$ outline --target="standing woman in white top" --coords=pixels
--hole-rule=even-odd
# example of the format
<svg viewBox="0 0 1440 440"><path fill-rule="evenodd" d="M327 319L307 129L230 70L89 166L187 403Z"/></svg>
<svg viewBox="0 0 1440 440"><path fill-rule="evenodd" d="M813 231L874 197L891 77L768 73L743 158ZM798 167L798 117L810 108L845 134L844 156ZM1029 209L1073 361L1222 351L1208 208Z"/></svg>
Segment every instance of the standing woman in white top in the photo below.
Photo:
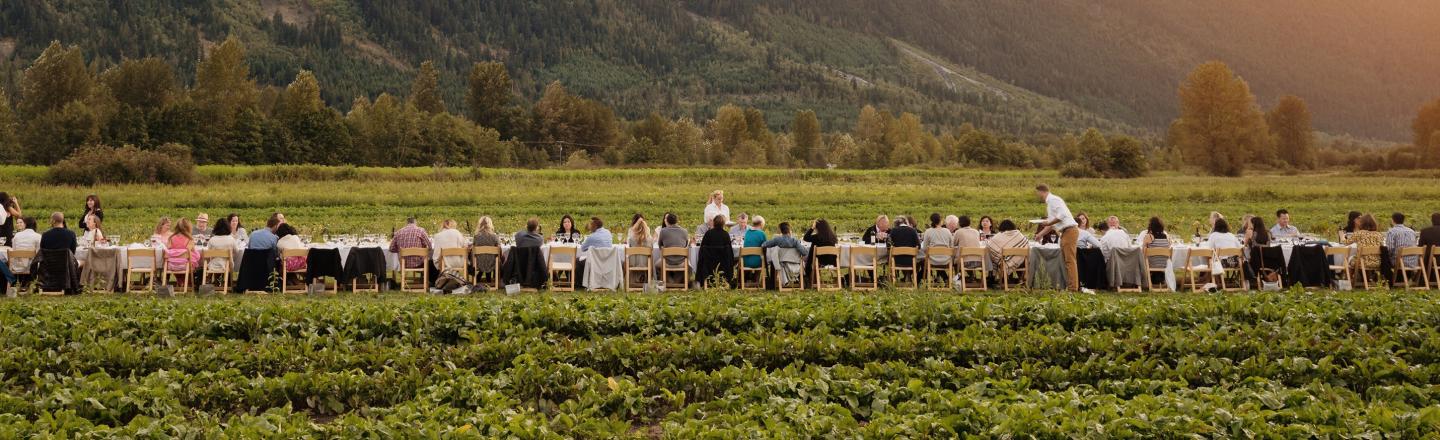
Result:
<svg viewBox="0 0 1440 440"><path fill-rule="evenodd" d="M700 227L702 235L712 222L713 218L717 215L721 215L728 219L731 218L728 206L724 204L724 195L723 190L716 190L711 193L707 204L704 211L703 221Z"/></svg>
<svg viewBox="0 0 1440 440"><path fill-rule="evenodd" d="M0 238L4 239L4 244L13 246L14 236L16 231L15 224L16 219L20 219L22 214L18 198L12 196L5 192L0 192Z"/></svg>
<svg viewBox="0 0 1440 440"><path fill-rule="evenodd" d="M1035 187L1037 197L1046 203L1047 210L1047 217L1039 224L1043 227L1036 235L1037 240L1052 231L1057 231L1060 236L1061 253L1066 269L1066 280L1067 290L1079 292L1077 252L1079 233L1078 225L1064 200L1051 193L1047 185L1041 184Z"/></svg>

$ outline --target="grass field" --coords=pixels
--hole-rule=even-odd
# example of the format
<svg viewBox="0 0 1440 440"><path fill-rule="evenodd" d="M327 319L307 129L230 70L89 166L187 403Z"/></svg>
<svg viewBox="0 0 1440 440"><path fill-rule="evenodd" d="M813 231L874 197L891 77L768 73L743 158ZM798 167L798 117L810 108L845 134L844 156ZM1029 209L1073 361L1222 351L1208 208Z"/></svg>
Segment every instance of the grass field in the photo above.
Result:
<svg viewBox="0 0 1440 440"><path fill-rule="evenodd" d="M479 296L460 298L348 295L339 298L245 297L171 299L91 296L0 301L0 438L955 438L1382 438L1422 438L1440 431L1440 307L1428 293L1149 295L984 294L911 293L754 295L709 292L696 294Z"/></svg>
<svg viewBox="0 0 1440 440"><path fill-rule="evenodd" d="M1060 179L1051 171L913 170L867 171L722 170L712 169L640 170L564 170L372 169L309 167L206 167L200 167L200 183L179 186L113 185L91 188L45 184L43 167L0 167L0 190L20 196L27 215L43 218L56 209L79 216L85 194L96 193L105 201L108 232L133 241L148 236L159 216L190 217L203 210L215 218L226 212L238 212L252 229L274 210L282 210L302 234L386 233L414 214L429 228L445 217L473 225L480 214L493 216L502 232L518 231L529 216L539 216L547 229L553 229L563 214L584 218L595 215L622 224L638 211L653 220L673 209L687 225L697 223L709 191L724 188L731 211L757 213L769 218L772 230L781 220L807 224L818 216L831 220L843 232L860 232L879 214L907 214L922 218L933 212L1026 219L1043 215L1043 205L1034 199L1031 187L1045 181L1077 211L1088 212L1095 220L1114 214L1133 229L1159 214L1176 231L1190 231L1214 209L1236 219L1245 213L1265 214L1268 225L1276 208L1288 208L1303 231L1332 232L1350 209L1373 212L1382 218L1397 210L1418 218L1440 210L1440 175L1433 173L1332 173L1301 175L1273 175L1226 179L1169 174L1130 180Z"/></svg>

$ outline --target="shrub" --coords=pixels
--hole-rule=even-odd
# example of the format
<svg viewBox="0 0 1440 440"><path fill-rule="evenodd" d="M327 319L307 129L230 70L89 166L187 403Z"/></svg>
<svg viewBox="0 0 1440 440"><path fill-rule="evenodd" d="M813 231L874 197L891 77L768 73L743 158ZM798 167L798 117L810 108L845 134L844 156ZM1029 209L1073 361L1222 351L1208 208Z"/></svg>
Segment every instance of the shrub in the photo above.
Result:
<svg viewBox="0 0 1440 440"><path fill-rule="evenodd" d="M1087 162L1081 161L1077 161L1068 163L1060 169L1060 176L1068 178L1096 178L1101 177L1101 173L1090 166Z"/></svg>
<svg viewBox="0 0 1440 440"><path fill-rule="evenodd" d="M89 185L117 183L156 183L175 184L192 182L195 176L195 166L188 146L170 143L151 150L143 150L130 145L119 147L96 145L81 148L50 168L49 177L52 182L62 184Z"/></svg>

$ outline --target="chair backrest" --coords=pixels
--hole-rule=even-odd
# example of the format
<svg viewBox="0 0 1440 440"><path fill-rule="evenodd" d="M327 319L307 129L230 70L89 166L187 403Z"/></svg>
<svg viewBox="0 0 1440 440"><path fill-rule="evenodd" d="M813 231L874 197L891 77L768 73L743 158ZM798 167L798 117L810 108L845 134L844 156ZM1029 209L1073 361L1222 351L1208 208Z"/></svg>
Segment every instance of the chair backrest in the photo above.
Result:
<svg viewBox="0 0 1440 440"><path fill-rule="evenodd" d="M428 257L430 252L428 248L400 248L398 255L401 257Z"/></svg>
<svg viewBox="0 0 1440 440"><path fill-rule="evenodd" d="M1215 250L1215 257L1220 258L1239 257L1243 257L1243 248L1220 248Z"/></svg>
<svg viewBox="0 0 1440 440"><path fill-rule="evenodd" d="M959 249L958 256L962 258L971 257L978 257L982 258L986 256L986 248L982 247L964 247Z"/></svg>
<svg viewBox="0 0 1440 440"><path fill-rule="evenodd" d="M1324 252L1326 256L1340 256L1347 257L1352 253L1352 249L1348 247L1338 246L1332 247L1325 247Z"/></svg>
<svg viewBox="0 0 1440 440"><path fill-rule="evenodd" d="M1155 257L1162 257L1168 259L1172 257L1172 252L1170 248L1162 247L1153 247L1149 248L1145 248L1144 253L1144 257L1148 258Z"/></svg>
<svg viewBox="0 0 1440 440"><path fill-rule="evenodd" d="M449 257L453 256L460 257L464 257L469 256L470 250L466 248L442 248L439 252L439 257Z"/></svg>
<svg viewBox="0 0 1440 440"><path fill-rule="evenodd" d="M666 247L662 249L662 256L667 257L674 256L687 257L688 259L689 253L689 249L686 247Z"/></svg>
<svg viewBox="0 0 1440 440"><path fill-rule="evenodd" d="M953 257L955 254L955 249L951 247L947 246L933 246L926 250L928 256L949 256Z"/></svg>
<svg viewBox="0 0 1440 440"><path fill-rule="evenodd" d="M1025 247L1019 248L1006 248L1002 249L1001 256L1004 257L1023 257L1028 258L1030 252L1029 248Z"/></svg>
<svg viewBox="0 0 1440 440"><path fill-rule="evenodd" d="M1362 256L1379 256L1381 251L1380 247L1368 246L1360 246L1358 248L1357 255Z"/></svg>
<svg viewBox="0 0 1440 440"><path fill-rule="evenodd" d="M651 257L653 253L652 249L647 247L626 247L624 256L628 257L633 256L638 256Z"/></svg>
<svg viewBox="0 0 1440 440"><path fill-rule="evenodd" d="M283 258L300 257L308 257L309 252L309 248L299 248L297 249L291 249L283 250L281 254ZM402 256L404 255L402 249Z"/></svg>
<svg viewBox="0 0 1440 440"><path fill-rule="evenodd" d="M147 261L152 264L157 260L153 250L149 248L132 248L127 254L127 268L135 268L137 262ZM12 251L11 256L15 256L14 251Z"/></svg>
<svg viewBox="0 0 1440 440"><path fill-rule="evenodd" d="M493 255L497 256L501 255L501 249L497 246L474 246L471 251L473 255Z"/></svg>
<svg viewBox="0 0 1440 440"><path fill-rule="evenodd" d="M740 249L740 256L759 256L763 257L764 253L763 249L759 247L744 247Z"/></svg>
<svg viewBox="0 0 1440 440"><path fill-rule="evenodd" d="M549 255L552 259L558 256L568 256L572 257L577 254L578 248L569 246L554 246L549 249Z"/></svg>
<svg viewBox="0 0 1440 440"><path fill-rule="evenodd" d="M1416 246L1417 247L1404 247L1399 250L1398 256L1402 257L1411 256L1423 256L1425 253L1425 248Z"/></svg>
<svg viewBox="0 0 1440 440"><path fill-rule="evenodd" d="M30 250L12 249L8 254L9 258L34 258L37 254L37 250Z"/></svg>
<svg viewBox="0 0 1440 440"><path fill-rule="evenodd" d="M218 258L229 259L233 259L232 251L228 249L207 249L202 252L202 259L208 260Z"/></svg>
<svg viewBox="0 0 1440 440"><path fill-rule="evenodd" d="M895 247L890 249L890 254L892 257L897 256L918 256L918 248L912 247Z"/></svg>
<svg viewBox="0 0 1440 440"><path fill-rule="evenodd" d="M816 247L814 250L814 254L817 256L839 256L839 247L835 246L823 246L821 247Z"/></svg>

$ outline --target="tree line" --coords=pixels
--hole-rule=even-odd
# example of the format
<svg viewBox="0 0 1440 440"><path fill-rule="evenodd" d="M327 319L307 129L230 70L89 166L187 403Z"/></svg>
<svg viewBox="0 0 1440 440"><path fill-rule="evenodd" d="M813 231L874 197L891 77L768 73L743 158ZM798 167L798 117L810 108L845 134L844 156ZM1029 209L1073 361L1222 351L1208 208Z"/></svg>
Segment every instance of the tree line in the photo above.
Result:
<svg viewBox="0 0 1440 440"><path fill-rule="evenodd" d="M1192 71L1179 87L1180 116L1169 126L1168 143L1176 148L1186 162L1214 175L1238 176L1248 168L1275 166L1308 169L1324 165L1357 165L1362 169L1400 169L1440 167L1440 98L1422 107L1413 121L1413 144L1381 150L1351 146L1342 150L1335 148L1322 152L1317 148L1316 134L1311 125L1312 116L1304 100L1292 95L1283 96L1270 111L1261 111L1247 82L1221 62L1213 61L1201 65Z"/></svg>
<svg viewBox="0 0 1440 440"><path fill-rule="evenodd" d="M615 166L624 165L826 167L864 168L971 165L1038 168L1071 162L1074 155L1106 156L1089 175L1130 176L1143 174L1152 149L1130 136L1102 137L1096 129L1079 136L1061 136L1040 147L969 125L939 132L910 112L895 113L869 105L860 109L851 132L826 132L813 110L800 110L790 118L787 131L775 131L761 109L723 104L711 119L667 118L655 113L636 121L622 120L604 103L569 92L560 82L551 82L533 104L519 100L505 65L495 62L476 62L469 71L462 109L447 109L434 63L420 64L408 95L358 96L344 113L321 100L321 83L312 72L301 70L286 87L259 86L252 76L243 43L231 37L213 48L196 66L193 87L182 86L173 66L158 58L127 59L99 73L89 67L79 47L51 43L21 76L21 92L12 111L9 97L0 96L0 162L54 165L87 145L130 146L145 151L184 145L199 164L254 164L287 163L381 166ZM1112 152L1135 160L1109 159Z"/></svg>

